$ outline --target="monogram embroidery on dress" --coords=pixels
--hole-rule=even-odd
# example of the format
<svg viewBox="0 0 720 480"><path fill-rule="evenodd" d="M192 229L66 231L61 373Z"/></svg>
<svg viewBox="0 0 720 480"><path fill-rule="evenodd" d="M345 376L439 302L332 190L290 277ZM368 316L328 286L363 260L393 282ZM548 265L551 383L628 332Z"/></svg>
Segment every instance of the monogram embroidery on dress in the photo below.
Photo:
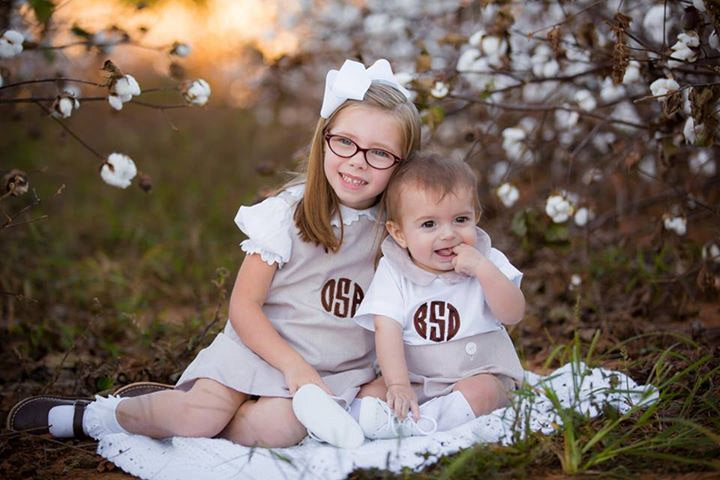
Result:
<svg viewBox="0 0 720 480"><path fill-rule="evenodd" d="M324 285L321 291L321 302L324 309L329 313L341 318L353 317L364 297L364 293L361 287L355 282L347 278L341 277L341 278L328 280Z"/></svg>
<svg viewBox="0 0 720 480"><path fill-rule="evenodd" d="M442 301L430 301L419 306L413 317L413 322L416 332L424 339L436 342L450 341L458 332L461 324L459 312L451 303Z"/></svg>

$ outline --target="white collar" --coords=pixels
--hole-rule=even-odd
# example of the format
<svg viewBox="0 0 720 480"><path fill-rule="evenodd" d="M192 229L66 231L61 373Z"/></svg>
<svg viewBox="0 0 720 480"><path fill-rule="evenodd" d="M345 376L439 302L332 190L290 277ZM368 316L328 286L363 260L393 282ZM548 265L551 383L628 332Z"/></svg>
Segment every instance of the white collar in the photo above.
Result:
<svg viewBox="0 0 720 480"><path fill-rule="evenodd" d="M339 204L339 211L342 218L342 222L345 226L350 225L361 218L366 217L373 221L376 221L378 207L377 205L361 210L355 209ZM296 201L299 201L303 196L306 184L302 183L288 187L285 191ZM331 226L338 228L340 227L339 215L336 213L330 220Z"/></svg>
<svg viewBox="0 0 720 480"><path fill-rule="evenodd" d="M381 246L383 256L393 267L399 271L412 282L421 286L429 286L437 277L443 280L447 283L454 284L462 281L467 280L467 276L452 271L441 273L435 273L422 269L413 262L407 250L396 243L392 237L388 235L383 242ZM491 240L488 234L483 230L476 226L477 235L477 239L475 247L485 256L489 255L491 247Z"/></svg>
<svg viewBox="0 0 720 480"><path fill-rule="evenodd" d="M342 222L344 226L350 225L361 218L366 217L375 222L378 207L376 205L367 209L359 210L339 204L340 215L342 218ZM331 226L338 228L340 227L340 222L339 215L335 214L331 220Z"/></svg>

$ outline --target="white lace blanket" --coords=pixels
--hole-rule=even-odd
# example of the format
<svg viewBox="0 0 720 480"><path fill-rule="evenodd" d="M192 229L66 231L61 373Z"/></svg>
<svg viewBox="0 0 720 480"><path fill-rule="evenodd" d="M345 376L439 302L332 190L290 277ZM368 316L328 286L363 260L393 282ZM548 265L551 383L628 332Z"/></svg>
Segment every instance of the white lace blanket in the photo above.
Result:
<svg viewBox="0 0 720 480"><path fill-rule="evenodd" d="M625 413L653 402L659 397L653 386L640 386L624 374L599 368L591 369L580 363L566 365L544 378L528 371L526 377L532 393L518 396L513 406L499 410L451 430L426 437L369 441L356 450L337 449L307 438L298 446L275 450L243 447L221 439L187 438L180 437L158 440L136 435L120 434L107 435L100 440L98 453L132 475L148 480L261 479L344 479L353 469L374 467L399 472L404 466L417 470L434 463L441 457L478 443L511 443L522 437L526 428L550 434L562 423L555 407L545 392L552 388L564 408L572 408L591 418L601 413L603 404L608 404Z"/></svg>

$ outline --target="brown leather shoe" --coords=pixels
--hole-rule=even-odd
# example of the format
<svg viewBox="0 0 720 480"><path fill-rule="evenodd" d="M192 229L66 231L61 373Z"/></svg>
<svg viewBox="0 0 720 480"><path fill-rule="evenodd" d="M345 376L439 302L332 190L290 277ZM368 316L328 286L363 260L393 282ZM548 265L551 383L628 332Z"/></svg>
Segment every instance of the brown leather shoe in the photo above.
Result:
<svg viewBox="0 0 720 480"><path fill-rule="evenodd" d="M48 433L48 413L53 407L65 405L75 405L73 424L73 428L76 438L87 438L83 431L82 424L83 413L86 406L93 400L85 398L74 398L44 395L40 395L26 398L13 406L8 415L6 422L6 426L8 430L16 432L26 432L36 434L43 434Z"/></svg>
<svg viewBox="0 0 720 480"><path fill-rule="evenodd" d="M148 394L160 391L173 389L175 387L167 384L145 381L143 382L136 382L118 388L112 395L119 397L126 398L134 397Z"/></svg>

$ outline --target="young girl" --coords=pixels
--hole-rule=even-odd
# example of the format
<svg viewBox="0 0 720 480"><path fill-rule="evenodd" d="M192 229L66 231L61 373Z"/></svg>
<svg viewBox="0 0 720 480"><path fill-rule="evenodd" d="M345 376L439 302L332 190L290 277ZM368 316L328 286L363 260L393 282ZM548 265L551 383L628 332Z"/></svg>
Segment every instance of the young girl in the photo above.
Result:
<svg viewBox="0 0 720 480"><path fill-rule="evenodd" d="M281 447L296 444L309 432L339 447L357 446L365 439L358 424L337 402L347 407L365 384L362 394L382 392L372 365L374 357L372 336L351 320L373 275L373 250L377 242L376 205L393 171L420 145L420 122L418 112L409 98L409 93L397 82L387 60L379 60L367 70L361 63L347 60L339 71L331 70L327 76L321 114L313 138L305 175L278 194L252 207L241 207L234 221L249 238L240 245L246 254L238 273L230 299L228 324L210 346L200 352L172 389L131 398L99 397L88 406L54 397L35 397L19 403L10 413L7 424L13 429L47 426L55 436L73 436L74 431L98 438L105 434L124 431L159 438L171 436L223 437L247 446Z"/></svg>
<svg viewBox="0 0 720 480"><path fill-rule="evenodd" d="M385 195L388 236L382 244L382 256L371 284L355 318L357 324L374 331L378 362L387 387L386 402L369 396L362 399L359 421L367 438L382 438L426 434L436 430L447 430L507 404L509 393L523 377L523 371L505 327L521 321L524 311L524 298L519 288L522 275L499 250L491 248L490 237L476 225L480 213L475 174L466 163L429 154L420 156L399 166L393 175ZM406 418L409 410L416 421Z"/></svg>

